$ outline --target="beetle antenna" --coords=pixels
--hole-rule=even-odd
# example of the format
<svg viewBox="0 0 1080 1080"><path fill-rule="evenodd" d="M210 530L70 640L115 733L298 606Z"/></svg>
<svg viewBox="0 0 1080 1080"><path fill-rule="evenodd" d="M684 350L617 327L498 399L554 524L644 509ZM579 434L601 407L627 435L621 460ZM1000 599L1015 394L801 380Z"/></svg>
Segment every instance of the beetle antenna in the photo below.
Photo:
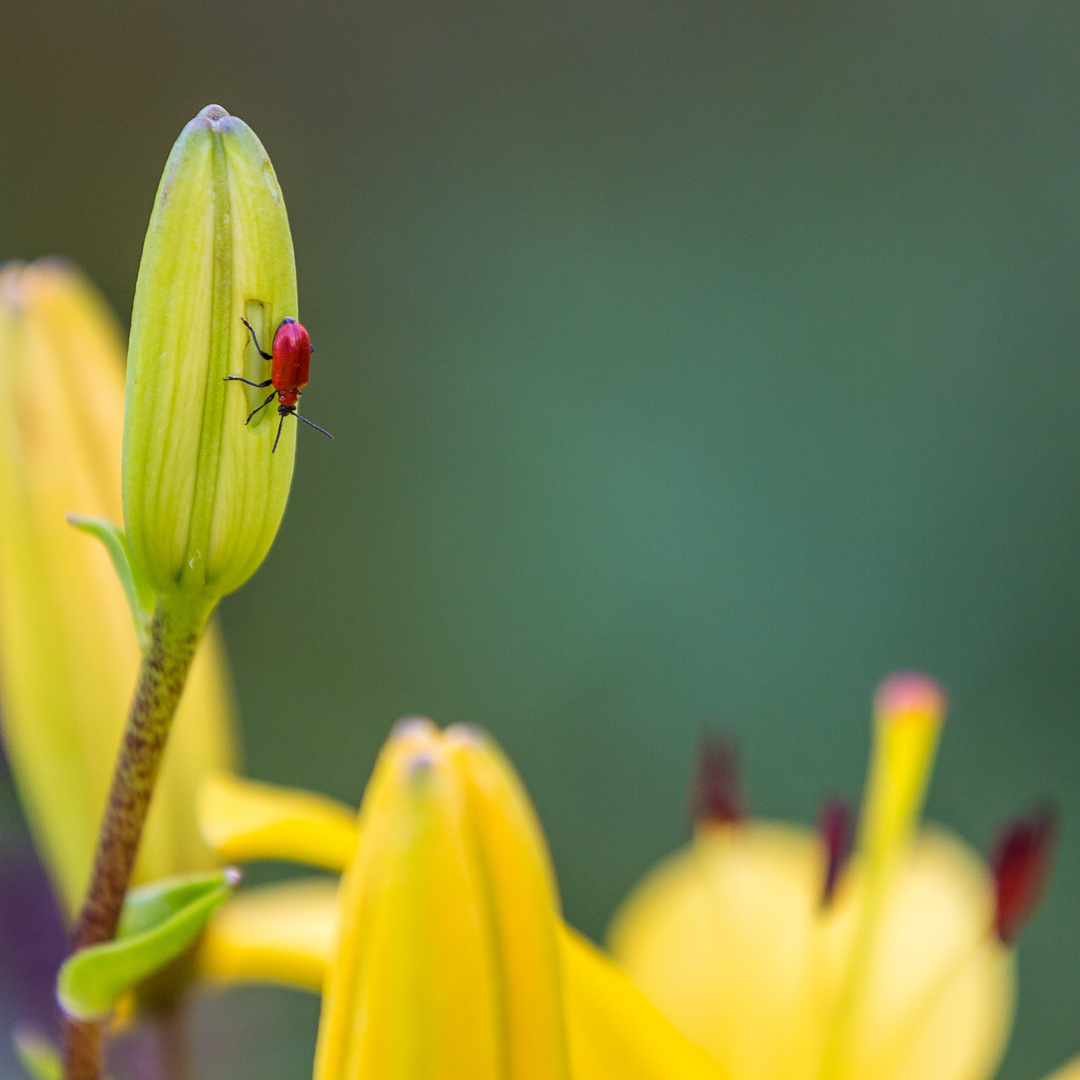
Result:
<svg viewBox="0 0 1080 1080"><path fill-rule="evenodd" d="M325 435L330 439L334 438L332 434L297 413L295 414L297 419Z"/></svg>

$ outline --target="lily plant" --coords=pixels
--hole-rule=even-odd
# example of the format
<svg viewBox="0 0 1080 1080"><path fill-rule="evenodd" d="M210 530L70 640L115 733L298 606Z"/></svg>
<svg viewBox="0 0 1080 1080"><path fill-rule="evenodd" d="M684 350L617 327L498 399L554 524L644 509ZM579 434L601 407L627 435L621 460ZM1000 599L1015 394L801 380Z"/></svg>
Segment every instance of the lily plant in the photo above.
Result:
<svg viewBox="0 0 1080 1080"><path fill-rule="evenodd" d="M71 950L56 979L64 1045L24 1033L17 1040L24 1065L37 1080L101 1080L108 1037L132 1018L170 1016L193 990L272 981L322 994L313 1080L989 1080L1001 1059L1013 1017L1016 935L1037 904L1051 862L1052 818L1040 815L1008 829L990 867L956 837L920 826L923 799L946 709L941 689L913 673L886 680L876 698L871 766L853 851L849 813L832 804L818 832L744 818L727 753L714 747L703 756L692 844L652 871L617 914L605 952L565 923L544 832L513 765L480 729L412 719L397 724L379 757L358 812L321 795L256 783L236 774L231 696L213 609L259 569L283 519L295 456L295 425L275 426L252 393L274 380L258 343L297 319L296 263L283 198L266 151L249 127L218 106L207 106L184 128L168 159L153 208L138 276L123 392L120 336L100 299L74 270L51 261L0 271L0 510L0 687L3 740L34 837L71 927ZM230 863L287 859L337 874L237 892L240 876ZM1057 1075L1080 1080L1080 1060Z"/></svg>

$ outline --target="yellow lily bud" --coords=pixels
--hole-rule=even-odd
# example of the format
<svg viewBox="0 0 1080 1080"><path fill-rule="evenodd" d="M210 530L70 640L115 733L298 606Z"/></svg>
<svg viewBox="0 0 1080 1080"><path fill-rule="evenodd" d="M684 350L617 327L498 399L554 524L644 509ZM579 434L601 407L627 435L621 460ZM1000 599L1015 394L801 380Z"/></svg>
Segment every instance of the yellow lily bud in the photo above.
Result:
<svg viewBox="0 0 1080 1080"><path fill-rule="evenodd" d="M469 729L452 729L442 736L428 723L414 722L401 727L384 752L363 800L359 848L343 884L338 940L324 1000L314 1072L316 1080L415 1077L559 1080L568 1075L555 918L556 898L546 852L531 809L513 773L492 746Z"/></svg>
<svg viewBox="0 0 1080 1080"><path fill-rule="evenodd" d="M242 320L246 319L267 349L281 320L297 315L296 276L292 241L281 191L264 148L247 125L218 106L208 106L181 132L165 167L146 237L135 294L128 365L123 455L123 499L128 538L136 565L159 596L178 594L211 602L242 585L261 564L277 532L289 493L295 449L295 425L287 424L276 452L271 453L277 426L262 413L245 425L252 406L248 388L223 380L233 374L261 383L269 373Z"/></svg>
<svg viewBox="0 0 1080 1080"><path fill-rule="evenodd" d="M65 522L65 512L120 519L120 450L123 407L123 339L103 302L82 277L60 262L9 265L0 272L0 447L0 716L5 747L32 832L68 913L73 915L85 891L95 841L140 654L125 596L103 547ZM194 792L203 773L230 767L233 755L231 703L218 635L210 632L201 649L177 719L178 733L166 755L137 867L140 881L213 866L216 860L200 839L194 820Z"/></svg>
<svg viewBox="0 0 1080 1080"><path fill-rule="evenodd" d="M248 891L222 909L207 929L197 962L204 976L220 982L282 982L311 990L326 982L315 1077L480 1077L537 1078L597 1080L728 1080L722 1069L676 1030L608 957L563 924L542 835L524 790L509 764L486 738L473 729L453 728L441 735L427 720L401 724L382 753L358 820L349 827L347 808L294 790L219 778L207 779L199 805L201 825L216 849L237 858L287 858L346 871L339 902L322 879Z"/></svg>
<svg viewBox="0 0 1080 1080"><path fill-rule="evenodd" d="M856 856L838 872L833 892L829 870L836 846L803 828L755 822L719 822L700 826L690 847L659 866L631 896L614 921L610 938L613 952L637 983L683 1032L713 1055L735 1080L986 1080L999 1062L1013 1020L1014 956L994 931L995 887L984 863L959 841L937 832L915 833L944 710L944 697L929 679L907 674L886 682L876 700L875 743Z"/></svg>

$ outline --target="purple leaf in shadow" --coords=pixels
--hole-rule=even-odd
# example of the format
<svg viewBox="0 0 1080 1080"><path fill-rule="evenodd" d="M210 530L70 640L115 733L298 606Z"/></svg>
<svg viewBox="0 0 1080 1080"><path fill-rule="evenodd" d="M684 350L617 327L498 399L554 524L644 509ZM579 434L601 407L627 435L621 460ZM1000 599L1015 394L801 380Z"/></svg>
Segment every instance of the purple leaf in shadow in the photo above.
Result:
<svg viewBox="0 0 1080 1080"><path fill-rule="evenodd" d="M45 871L29 846L22 844L0 851L0 997L15 1020L54 1034L57 1030L58 1010L55 997L56 974L67 950L65 928Z"/></svg>

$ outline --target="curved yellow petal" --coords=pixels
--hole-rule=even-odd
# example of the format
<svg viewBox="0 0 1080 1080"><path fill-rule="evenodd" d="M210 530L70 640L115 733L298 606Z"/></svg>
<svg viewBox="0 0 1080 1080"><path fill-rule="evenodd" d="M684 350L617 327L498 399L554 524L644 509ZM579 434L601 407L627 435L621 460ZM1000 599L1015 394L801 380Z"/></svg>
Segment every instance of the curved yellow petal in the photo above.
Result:
<svg viewBox="0 0 1080 1080"><path fill-rule="evenodd" d="M750 823L703 830L689 848L663 863L627 901L612 927L612 950L638 984L684 1032L721 1062L734 1080L814 1080L819 1075L830 1019L834 1017L866 891L865 869L856 861L849 869L831 908L820 908L824 852L810 831L775 825ZM851 1080L978 1080L992 1075L1011 1023L1014 977L1011 954L990 933L993 887L980 860L959 842L942 834L926 833L906 851L888 885L839 1076Z"/></svg>
<svg viewBox="0 0 1080 1080"><path fill-rule="evenodd" d="M573 1080L728 1080L728 1075L718 1063L683 1036L635 986L617 964L569 927L564 927L560 936L564 969L564 993Z"/></svg>
<svg viewBox="0 0 1080 1080"><path fill-rule="evenodd" d="M329 879L314 879L252 889L240 893L223 906L212 919L203 935L197 956L198 969L201 975L215 983L275 983L316 991L321 990L336 936L337 882Z"/></svg>
<svg viewBox="0 0 1080 1080"><path fill-rule="evenodd" d="M484 879L497 947L504 960L502 989L507 1067L511 1076L553 1080L566 1072L566 1042L560 986L560 952L554 928L558 905L555 880L542 830L519 778L499 749L475 728L453 727L443 736L465 791L468 816L476 837L476 856Z"/></svg>
<svg viewBox="0 0 1080 1080"><path fill-rule="evenodd" d="M225 774L207 777L200 789L197 806L198 819L205 840L225 862L238 862L262 859L291 861L333 870L341 870L348 864L356 851L358 836L356 813L348 807L322 795L253 781Z"/></svg>
<svg viewBox="0 0 1080 1080"><path fill-rule="evenodd" d="M1072 1059L1063 1066L1046 1078L1046 1080L1080 1080L1080 1055Z"/></svg>
<svg viewBox="0 0 1080 1080"><path fill-rule="evenodd" d="M703 829L691 846L663 863L633 893L617 915L610 934L611 951L637 983L684 1032L712 1054L736 1080L783 1080L811 1075L822 1049L811 989L815 929L822 885L822 854L816 841L807 831L756 823Z"/></svg>

